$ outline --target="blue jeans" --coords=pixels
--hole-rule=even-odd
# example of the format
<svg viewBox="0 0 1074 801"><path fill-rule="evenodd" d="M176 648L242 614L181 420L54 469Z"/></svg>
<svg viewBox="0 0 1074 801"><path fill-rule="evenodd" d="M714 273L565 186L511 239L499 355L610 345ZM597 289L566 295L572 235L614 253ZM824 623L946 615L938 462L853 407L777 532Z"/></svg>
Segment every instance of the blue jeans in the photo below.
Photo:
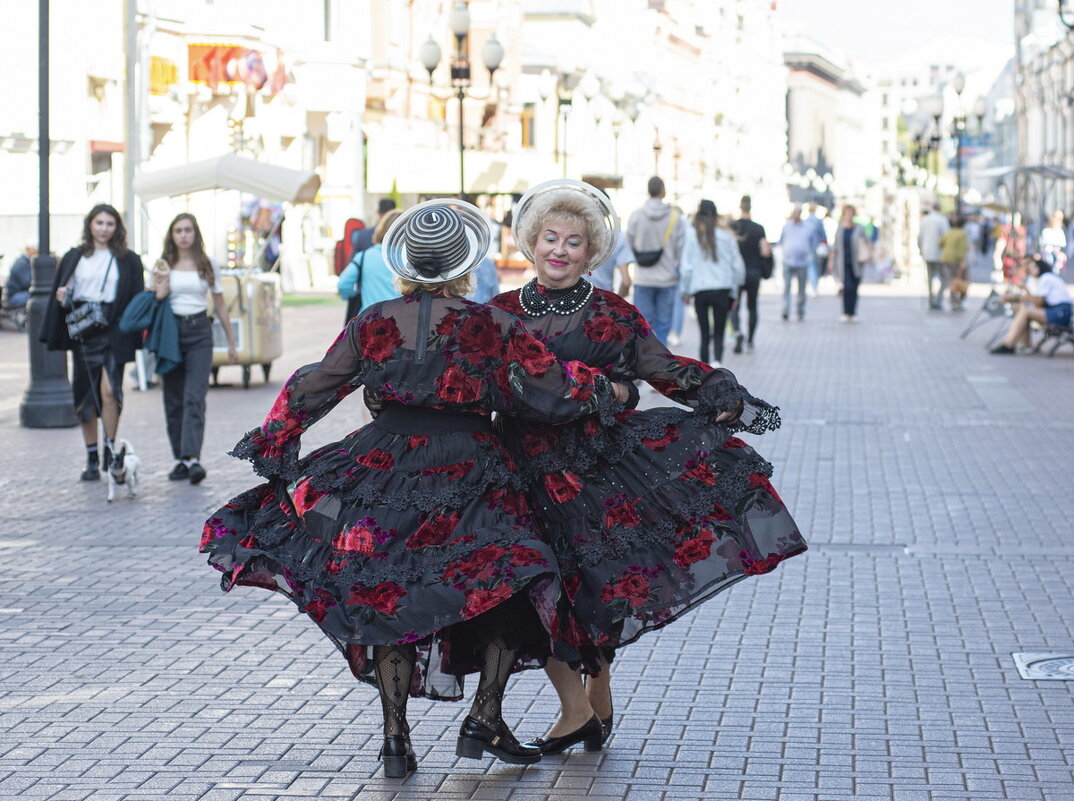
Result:
<svg viewBox="0 0 1074 801"><path fill-rule="evenodd" d="M676 293L674 300L672 321L670 331L677 336L681 336L685 319L686 304L682 301L680 296Z"/></svg>
<svg viewBox="0 0 1074 801"><path fill-rule="evenodd" d="M784 265L783 275L784 279L784 294L783 315L789 318L791 311L791 292L792 280L797 280L797 314L799 318L803 318L805 313L806 299L806 289L808 266L794 266Z"/></svg>
<svg viewBox="0 0 1074 801"><path fill-rule="evenodd" d="M641 286L634 284L634 297L635 305L652 328L655 334L660 341L666 344L674 316L674 306L677 299L678 291L678 286L661 287Z"/></svg>

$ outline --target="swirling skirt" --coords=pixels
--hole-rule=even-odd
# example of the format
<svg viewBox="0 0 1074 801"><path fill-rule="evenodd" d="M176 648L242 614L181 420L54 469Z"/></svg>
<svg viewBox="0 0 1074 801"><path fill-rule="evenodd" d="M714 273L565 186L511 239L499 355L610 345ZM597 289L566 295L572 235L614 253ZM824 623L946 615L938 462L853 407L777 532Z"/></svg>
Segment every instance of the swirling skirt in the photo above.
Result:
<svg viewBox="0 0 1074 801"><path fill-rule="evenodd" d="M534 532L526 499L511 468L510 457L491 432L487 418L392 409L384 411L375 422L309 454L279 476L234 498L206 522L200 547L222 574L223 590L242 584L280 592L293 601L340 648L357 678L374 684L372 650L375 645L415 644L419 656L410 687L411 695L450 700L461 698L463 676L480 669L483 645L492 640L520 650L515 669L539 666L549 653L549 616L562 595L555 558L550 548Z"/></svg>
<svg viewBox="0 0 1074 801"><path fill-rule="evenodd" d="M565 589L564 602L557 611L554 648L556 657L596 670L594 645L607 657L647 632L664 626L741 579L771 571L782 561L806 550L806 542L769 479L773 468L753 448L698 413L668 407L620 414L617 426L605 427L590 419L562 426L543 426L505 420L503 438L528 472L530 502L558 559Z"/></svg>

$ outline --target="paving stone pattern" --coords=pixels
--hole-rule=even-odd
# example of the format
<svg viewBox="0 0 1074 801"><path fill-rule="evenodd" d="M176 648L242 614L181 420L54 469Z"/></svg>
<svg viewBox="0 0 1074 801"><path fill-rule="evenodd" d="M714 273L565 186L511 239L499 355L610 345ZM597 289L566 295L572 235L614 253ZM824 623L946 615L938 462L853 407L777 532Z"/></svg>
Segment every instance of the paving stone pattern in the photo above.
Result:
<svg viewBox="0 0 1074 801"><path fill-rule="evenodd" d="M224 595L196 549L201 520L227 497L256 482L247 466L222 454L246 430L259 422L291 368L317 357L334 336L341 306L285 308L286 355L274 365L271 385L238 388L238 368L224 368L220 377L236 385L211 390L204 484L171 483L159 390L129 393L122 429L144 460L142 496L105 504L105 486L79 484L80 440L76 429L26 431L17 425L17 405L27 380L24 336L0 331L0 434L6 445L0 473L0 587L0 798L33 801L212 801L333 798L543 801L549 799L820 801L1067 801L1074 798L1074 682L1020 680L1011 652L1071 651L1074 620L1074 356L993 358L983 350L984 332L957 339L966 318L929 312L908 287L865 287L860 325L840 325L837 298L811 299L806 322L780 322L777 297L765 294L756 353L725 358L749 389L783 407L784 428L754 441L777 467L776 484L812 545L810 552L767 576L744 581L675 624L628 647L615 664L616 730L605 752L551 757L529 769L454 757L454 735L468 704L410 703L420 770L405 781L383 779L377 761L381 712L372 688L355 683L334 648L283 599L249 588ZM555 714L555 695L540 672L528 672L510 686L505 717L522 737L543 733ZM366 419L354 398L310 432L308 445L337 437ZM689 320L684 354L696 349L695 324Z"/></svg>

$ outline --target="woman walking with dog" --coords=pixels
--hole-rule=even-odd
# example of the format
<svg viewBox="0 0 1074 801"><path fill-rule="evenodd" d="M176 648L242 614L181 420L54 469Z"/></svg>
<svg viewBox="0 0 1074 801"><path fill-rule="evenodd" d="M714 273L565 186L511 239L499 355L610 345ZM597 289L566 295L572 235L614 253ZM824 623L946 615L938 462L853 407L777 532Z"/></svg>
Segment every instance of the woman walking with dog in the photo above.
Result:
<svg viewBox="0 0 1074 801"><path fill-rule="evenodd" d="M51 350L71 351L73 355L72 376L73 399L86 450L86 466L80 477L83 482L100 480L101 455L98 442L99 425L104 424L104 468L108 468L123 406L122 380L125 364L134 358L135 350L141 347L141 336L120 332L118 322L131 299L144 289L143 265L138 255L128 250L124 224L118 211L110 205L98 204L84 218L81 243L64 254L54 278L44 322L39 338Z"/></svg>
<svg viewBox="0 0 1074 801"><path fill-rule="evenodd" d="M152 270L152 287L157 299L168 302L177 322L181 362L162 375L164 405L168 437L176 464L167 477L171 480L189 480L191 484L199 484L206 476L206 471L199 461L204 438L206 399L213 358L212 321L208 314L207 298L210 292L216 317L221 323L228 342L228 362L233 365L239 358L220 279L220 268L206 253L200 228L193 214L181 213L172 222L164 239L162 255Z"/></svg>
<svg viewBox="0 0 1074 801"><path fill-rule="evenodd" d="M248 459L269 482L236 497L207 521L200 548L223 574L222 589L244 584L280 592L297 604L341 650L356 678L378 686L384 719L383 761L386 776L401 777L417 768L405 711L409 695L457 701L465 674L480 673L478 688L455 745L458 756L479 758L484 752L516 765L539 761L541 750L519 744L502 718L501 701L511 671L541 664L548 654L552 610L563 593L553 552L537 535L513 462L491 429L490 412L521 414L553 424L584 415L609 422L629 389L580 364L559 362L513 315L463 298L492 241L488 223L478 208L461 201L436 199L404 211L383 240L384 259L398 277L403 297L374 304L349 321L320 363L300 368L288 381L265 421L240 442L232 454ZM373 422L339 440L299 457L301 434L361 385L380 409Z"/></svg>

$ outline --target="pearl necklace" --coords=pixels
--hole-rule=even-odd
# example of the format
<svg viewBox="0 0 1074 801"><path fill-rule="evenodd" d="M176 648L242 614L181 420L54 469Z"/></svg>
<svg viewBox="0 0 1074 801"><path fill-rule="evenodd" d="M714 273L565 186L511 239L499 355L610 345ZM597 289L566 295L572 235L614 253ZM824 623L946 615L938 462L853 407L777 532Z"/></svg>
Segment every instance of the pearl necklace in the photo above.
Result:
<svg viewBox="0 0 1074 801"><path fill-rule="evenodd" d="M583 308L588 302L593 290L593 285L585 280L581 280L557 300L551 301L538 291L536 279L533 279L518 290L519 304L524 312L531 317L540 317L550 312L555 314L564 316L572 314Z"/></svg>

